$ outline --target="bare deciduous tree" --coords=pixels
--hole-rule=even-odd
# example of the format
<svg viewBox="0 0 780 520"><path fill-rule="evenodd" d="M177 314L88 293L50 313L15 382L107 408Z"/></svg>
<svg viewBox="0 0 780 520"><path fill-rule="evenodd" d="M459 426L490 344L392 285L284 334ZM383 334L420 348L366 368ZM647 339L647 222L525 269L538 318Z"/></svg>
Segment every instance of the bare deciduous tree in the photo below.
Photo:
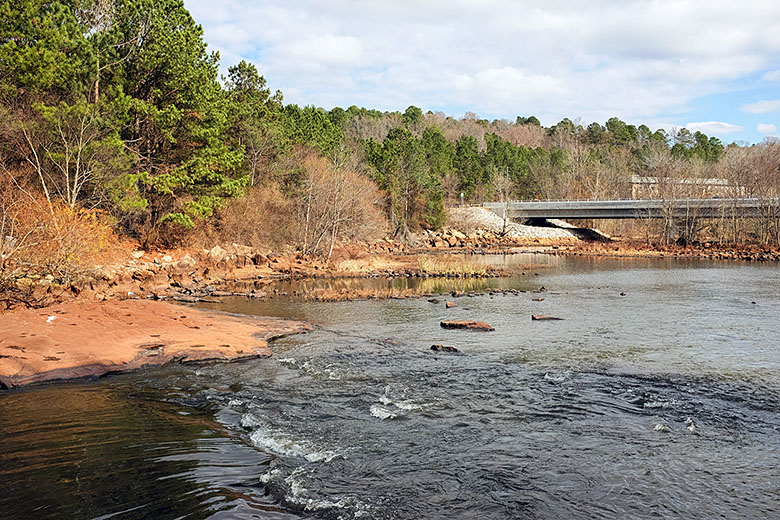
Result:
<svg viewBox="0 0 780 520"><path fill-rule="evenodd" d="M303 187L300 199L299 211L300 229L300 245L304 254L318 254L328 252L324 255L329 260L338 241L342 239L356 239L367 238L384 230L384 221L381 215L380 194L374 182L360 171L360 164L354 153L342 148L337 151L333 160L329 160L312 155L303 159L304 172Z"/></svg>
<svg viewBox="0 0 780 520"><path fill-rule="evenodd" d="M510 177L507 170L496 172L493 176L493 186L496 197L499 201L503 203L502 214L503 221L502 228L502 235L506 234L507 227L509 222L508 213L508 206L511 199L511 196L515 188L515 184Z"/></svg>
<svg viewBox="0 0 780 520"><path fill-rule="evenodd" d="M96 204L101 200L112 179L124 173L130 165L130 160L124 150L119 136L107 130L100 117L96 105L82 102L71 105L63 103L55 107L38 105L39 118L18 122L26 149L25 161L32 167L50 207L54 197L60 198L73 210L79 203Z"/></svg>

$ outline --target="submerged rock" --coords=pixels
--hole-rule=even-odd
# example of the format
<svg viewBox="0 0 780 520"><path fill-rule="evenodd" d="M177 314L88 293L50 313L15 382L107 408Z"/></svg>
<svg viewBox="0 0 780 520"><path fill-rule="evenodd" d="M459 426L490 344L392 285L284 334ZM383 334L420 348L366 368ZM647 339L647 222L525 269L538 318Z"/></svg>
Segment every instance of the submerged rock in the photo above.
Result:
<svg viewBox="0 0 780 520"><path fill-rule="evenodd" d="M447 329L460 329L478 331L494 331L495 329L487 323L483 321L470 321L452 320L450 321L440 321L440 327Z"/></svg>
<svg viewBox="0 0 780 520"><path fill-rule="evenodd" d="M533 321L554 320L562 320L562 318L554 317L553 316L539 315L532 314L531 316L531 320Z"/></svg>
<svg viewBox="0 0 780 520"><path fill-rule="evenodd" d="M443 345L439 344L435 344L431 346L431 350L433 351L442 352L452 352L456 353L460 351L456 348L452 346Z"/></svg>

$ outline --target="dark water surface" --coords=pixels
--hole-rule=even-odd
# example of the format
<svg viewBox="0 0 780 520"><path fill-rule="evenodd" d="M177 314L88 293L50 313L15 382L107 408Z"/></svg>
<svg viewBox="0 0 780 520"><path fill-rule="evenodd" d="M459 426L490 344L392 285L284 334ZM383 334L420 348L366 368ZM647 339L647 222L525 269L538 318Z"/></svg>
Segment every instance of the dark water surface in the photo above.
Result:
<svg viewBox="0 0 780 520"><path fill-rule="evenodd" d="M260 302L234 298L216 306L226 311L304 318L320 326L315 332L276 341L272 358L232 364L169 367L87 383L62 384L0 394L0 518L777 518L780 504L780 267L768 265L661 260L599 260L509 256L474 259L480 262L545 263L515 278L472 281L398 280L392 283L431 292L497 287L547 291L457 298L454 310L420 299L308 304L289 297ZM497 329L490 333L442 330L438 323L443 318L487 320ZM431 353L434 342L458 347L460 354ZM564 321L530 321L531 313L558 316ZM291 294L304 286L281 287Z"/></svg>

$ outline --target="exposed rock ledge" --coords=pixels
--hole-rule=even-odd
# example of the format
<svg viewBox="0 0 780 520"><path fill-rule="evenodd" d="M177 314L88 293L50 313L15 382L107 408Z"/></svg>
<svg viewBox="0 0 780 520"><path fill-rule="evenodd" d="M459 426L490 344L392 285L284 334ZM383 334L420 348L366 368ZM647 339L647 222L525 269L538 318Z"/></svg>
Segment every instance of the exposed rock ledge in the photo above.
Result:
<svg viewBox="0 0 780 520"><path fill-rule="evenodd" d="M138 300L99 302L71 302L41 309L24 310L0 315L0 386L5 388L50 380L97 376L112 372L131 370L151 365L159 365L172 361L232 360L270 355L267 341L275 337L313 330L312 326L303 322L274 318L231 315L156 301Z"/></svg>

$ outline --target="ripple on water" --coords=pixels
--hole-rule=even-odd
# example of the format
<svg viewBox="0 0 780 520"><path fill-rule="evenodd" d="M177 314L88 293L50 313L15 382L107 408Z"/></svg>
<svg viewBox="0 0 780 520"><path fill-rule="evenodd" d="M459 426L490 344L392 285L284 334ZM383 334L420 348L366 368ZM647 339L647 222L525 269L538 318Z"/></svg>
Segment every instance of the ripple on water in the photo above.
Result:
<svg viewBox="0 0 780 520"><path fill-rule="evenodd" d="M168 367L145 380L112 378L128 394L153 386L194 415L167 414L142 433L135 406L121 407L121 428L105 430L95 442L72 442L86 432L101 433L104 411L117 411L112 403L72 421L48 410L43 421L0 421L0 454L36 453L17 482L44 482L41 491L85 492L72 501L99 502L101 494L92 481L59 472L57 467L94 467L91 475L102 475L118 453L130 463L119 478L122 507L137 507L148 495L168 505L184 500L205 517L216 500L237 491L256 498L244 502L259 511L257 496L276 506L269 519L291 510L304 518L479 518L773 518L780 509L780 353L774 346L780 333L773 313L779 307L780 270L763 268L703 269L653 267L652 262L612 270L588 261L578 269L545 274L545 312L567 320L540 325L527 319L537 305L524 298L468 297L454 312L421 300L373 301L297 305L299 316L328 326L303 337L287 338L273 347L280 357L205 367ZM204 422L196 414L217 409L217 418L260 460L236 469L230 463L242 452L228 442L179 442L164 426L171 416L186 424L187 435L200 440ZM453 312L479 320L488 317L496 332L482 335L440 330L439 319ZM456 344L463 356L440 356L429 352L431 343ZM135 458L152 452L151 478L139 484L143 462ZM225 516L237 513L226 498L217 503ZM739 306L746 296L763 302L760 308ZM97 402L88 396L69 403L76 407ZM196 452L184 469L178 466L191 450ZM136 437L152 442L139 451ZM14 475L2 474L4 486ZM289 313L285 303L274 308Z"/></svg>
<svg viewBox="0 0 780 520"><path fill-rule="evenodd" d="M241 426L251 431L249 438L255 446L275 454L302 458L311 463L324 462L329 462L338 457L344 457L343 451L324 448L309 440L272 426L269 421L252 413L245 413L241 418Z"/></svg>

